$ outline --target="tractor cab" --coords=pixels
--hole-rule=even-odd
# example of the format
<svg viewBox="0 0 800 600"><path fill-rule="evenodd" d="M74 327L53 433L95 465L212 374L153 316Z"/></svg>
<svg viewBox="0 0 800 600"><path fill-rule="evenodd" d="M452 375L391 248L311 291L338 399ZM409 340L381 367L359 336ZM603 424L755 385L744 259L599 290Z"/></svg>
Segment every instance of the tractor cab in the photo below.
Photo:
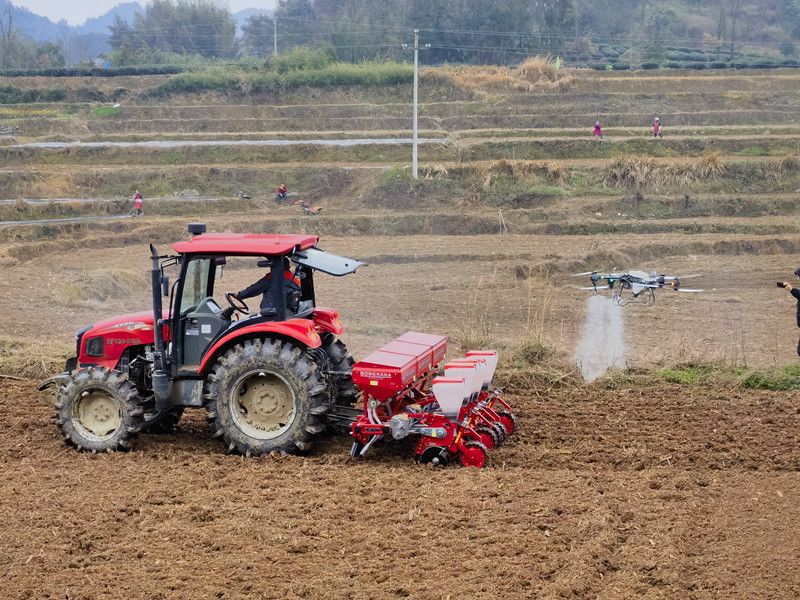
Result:
<svg viewBox="0 0 800 600"><path fill-rule="evenodd" d="M202 225L191 225L192 239L174 244L177 255L161 257L159 268L162 295L169 298L169 320L170 342L167 354L173 376L200 374L208 363L209 351L217 352L225 346L225 340L239 339L244 335L273 331L279 334L301 332L313 348L319 334L325 331L339 335L341 331L337 310L316 307L314 272L319 271L337 277L355 272L363 263L326 252L316 247L318 236L301 235L207 234ZM225 286L244 283L243 277L254 278L262 289L252 300L245 301ZM179 275L171 287L164 271L173 264L179 267ZM226 270L234 270L234 280L225 277ZM156 313L160 310L153 302Z"/></svg>

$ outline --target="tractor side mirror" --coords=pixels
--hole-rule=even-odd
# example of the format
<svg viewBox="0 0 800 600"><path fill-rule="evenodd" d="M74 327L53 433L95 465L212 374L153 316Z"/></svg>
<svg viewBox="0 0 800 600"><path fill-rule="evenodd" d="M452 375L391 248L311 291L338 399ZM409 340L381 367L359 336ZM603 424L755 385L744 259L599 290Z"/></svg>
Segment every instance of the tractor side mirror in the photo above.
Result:
<svg viewBox="0 0 800 600"><path fill-rule="evenodd" d="M162 275L161 279L162 295L165 297L169 297L170 293L170 281L168 276Z"/></svg>

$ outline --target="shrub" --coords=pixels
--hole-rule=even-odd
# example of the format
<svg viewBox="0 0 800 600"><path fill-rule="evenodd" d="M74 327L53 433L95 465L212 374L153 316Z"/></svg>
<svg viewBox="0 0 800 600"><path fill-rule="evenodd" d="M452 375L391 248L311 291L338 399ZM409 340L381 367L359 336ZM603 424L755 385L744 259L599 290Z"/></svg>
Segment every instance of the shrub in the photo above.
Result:
<svg viewBox="0 0 800 600"><path fill-rule="evenodd" d="M523 61L517 68L519 74L530 83L538 83L544 81L554 82L559 78L559 72L550 58L545 56L534 56Z"/></svg>
<svg viewBox="0 0 800 600"><path fill-rule="evenodd" d="M33 76L56 77L105 77L172 74L177 74L185 71L183 67L172 65L159 65L157 66L128 66L103 69L94 67L82 66L36 69L24 69L0 71L0 76L7 77L29 77Z"/></svg>
<svg viewBox="0 0 800 600"><path fill-rule="evenodd" d="M651 62L644 62L646 63L642 63L641 68L647 70L657 69L660 67L659 63Z"/></svg>
<svg viewBox="0 0 800 600"><path fill-rule="evenodd" d="M253 74L242 72L233 72L216 69L199 72L183 73L157 86L150 91L151 96L164 96L181 93L217 92L222 93L273 92L305 86L312 87L321 87L341 85L364 85L375 86L407 83L413 80L413 71L411 66L405 63L385 62L367 62L358 64L344 63L333 63L321 69L298 70L281 73L274 71L264 71Z"/></svg>
<svg viewBox="0 0 800 600"><path fill-rule="evenodd" d="M321 70L333 64L337 60L333 49L312 48L304 46L298 46L287 52L282 53L276 57L271 57L267 62L267 68L275 71L279 73L286 73L291 71L312 70Z"/></svg>
<svg viewBox="0 0 800 600"><path fill-rule="evenodd" d="M12 86L0 86L0 104L14 104L44 102L60 102L65 100L67 96L67 90L58 88L41 90L25 90Z"/></svg>
<svg viewBox="0 0 800 600"><path fill-rule="evenodd" d="M781 43L779 47L779 51L782 55L787 57L789 56L793 56L797 54L797 49L794 43L790 40L786 40Z"/></svg>
<svg viewBox="0 0 800 600"><path fill-rule="evenodd" d="M800 389L800 367L794 366L788 366L783 368L767 371L754 371L744 370L739 373L739 382L743 387L751 389L764 389L778 391L786 391Z"/></svg>

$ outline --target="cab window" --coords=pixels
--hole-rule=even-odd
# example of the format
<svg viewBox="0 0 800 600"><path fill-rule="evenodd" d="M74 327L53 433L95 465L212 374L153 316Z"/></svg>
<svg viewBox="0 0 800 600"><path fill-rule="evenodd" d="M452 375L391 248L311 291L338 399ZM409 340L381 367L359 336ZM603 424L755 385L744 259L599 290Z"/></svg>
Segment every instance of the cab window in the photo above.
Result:
<svg viewBox="0 0 800 600"><path fill-rule="evenodd" d="M181 313L185 314L193 310L208 296L209 282L209 273L211 266L211 259L195 259L188 264L184 282L183 283L183 290L181 298Z"/></svg>

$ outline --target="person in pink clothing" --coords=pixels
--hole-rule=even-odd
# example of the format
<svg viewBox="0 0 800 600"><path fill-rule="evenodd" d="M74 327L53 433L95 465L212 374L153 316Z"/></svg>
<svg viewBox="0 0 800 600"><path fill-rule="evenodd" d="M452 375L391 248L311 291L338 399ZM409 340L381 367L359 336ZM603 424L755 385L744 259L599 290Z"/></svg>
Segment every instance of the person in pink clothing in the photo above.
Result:
<svg viewBox="0 0 800 600"><path fill-rule="evenodd" d="M143 214L143 198L142 194L137 190L134 196L134 206L135 216L139 216Z"/></svg>
<svg viewBox="0 0 800 600"><path fill-rule="evenodd" d="M661 138L662 136L661 122L659 117L656 117L653 122L652 131L654 138Z"/></svg>
<svg viewBox="0 0 800 600"><path fill-rule="evenodd" d="M603 139L602 127L600 121L596 121L594 125L594 127L593 136L598 138L599 139Z"/></svg>

